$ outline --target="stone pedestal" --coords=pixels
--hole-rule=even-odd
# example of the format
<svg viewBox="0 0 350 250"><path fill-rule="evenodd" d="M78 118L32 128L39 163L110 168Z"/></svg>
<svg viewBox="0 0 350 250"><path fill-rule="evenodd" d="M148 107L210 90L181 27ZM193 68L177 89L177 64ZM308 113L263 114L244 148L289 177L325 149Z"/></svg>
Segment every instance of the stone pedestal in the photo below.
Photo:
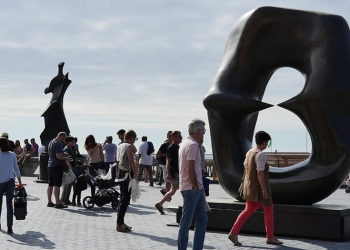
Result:
<svg viewBox="0 0 350 250"><path fill-rule="evenodd" d="M327 204L305 205L278 205L274 204L274 222L276 235L301 238L319 239L333 241L345 241L350 239L350 206ZM211 230L230 231L234 222L240 213L245 207L245 202L222 200L212 200L209 204L212 212L208 212L208 220L207 229ZM247 220L242 229L241 232L245 233L260 234L266 235L265 229L263 209L260 208ZM179 222L181 217L181 207L175 208L168 208L177 213L177 222Z"/></svg>
<svg viewBox="0 0 350 250"><path fill-rule="evenodd" d="M22 167L19 166L19 171L20 169L21 176L36 177L35 170L38 168L39 164L39 158L37 157L32 157L27 159Z"/></svg>

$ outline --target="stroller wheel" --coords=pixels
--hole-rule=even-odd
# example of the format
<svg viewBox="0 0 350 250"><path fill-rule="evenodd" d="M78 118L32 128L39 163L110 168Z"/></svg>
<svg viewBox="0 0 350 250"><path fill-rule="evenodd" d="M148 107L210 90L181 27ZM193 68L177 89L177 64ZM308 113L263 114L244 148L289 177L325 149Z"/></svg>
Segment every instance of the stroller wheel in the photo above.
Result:
<svg viewBox="0 0 350 250"><path fill-rule="evenodd" d="M112 207L113 209L117 209L119 204L119 202L117 201L113 201L112 203Z"/></svg>
<svg viewBox="0 0 350 250"><path fill-rule="evenodd" d="M94 202L92 197L90 196L88 196L84 198L83 201L83 205L86 209L90 209L94 206Z"/></svg>

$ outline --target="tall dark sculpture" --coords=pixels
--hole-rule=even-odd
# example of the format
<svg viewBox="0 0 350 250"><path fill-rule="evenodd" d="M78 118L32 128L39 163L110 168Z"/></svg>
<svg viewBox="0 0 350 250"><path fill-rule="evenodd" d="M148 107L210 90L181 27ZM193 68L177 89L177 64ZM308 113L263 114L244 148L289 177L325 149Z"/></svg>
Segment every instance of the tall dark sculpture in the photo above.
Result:
<svg viewBox="0 0 350 250"><path fill-rule="evenodd" d="M305 77L305 86L298 95L278 105L294 113L302 120L309 132L312 143L312 153L307 160L296 165L284 168L270 168L270 179L274 204L313 204L329 196L340 186L350 171L350 40L348 23L341 16L270 7L263 7L247 13L237 22L230 33L219 70L204 101L208 114L214 159L220 184L233 198L239 198L238 189L242 179L245 154L252 146L253 135L259 111L273 106L261 101L271 76L280 67L290 67L296 69Z"/></svg>
<svg viewBox="0 0 350 250"><path fill-rule="evenodd" d="M45 121L45 127L44 131L40 134L41 141L47 146L50 141L51 140L56 137L59 132L66 132L68 135L70 132L65 116L63 108L63 101L64 95L67 89L71 82L68 77L68 73L63 74L63 70L64 62L60 62L58 65L58 74L51 81L49 86L44 90L45 94L52 93L52 98L46 110L42 115Z"/></svg>

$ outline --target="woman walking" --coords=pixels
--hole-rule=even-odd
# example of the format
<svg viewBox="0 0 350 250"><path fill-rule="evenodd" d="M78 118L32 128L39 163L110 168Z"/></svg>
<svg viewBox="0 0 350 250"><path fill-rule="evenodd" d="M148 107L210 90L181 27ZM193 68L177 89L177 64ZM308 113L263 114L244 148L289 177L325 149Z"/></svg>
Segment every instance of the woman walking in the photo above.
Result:
<svg viewBox="0 0 350 250"><path fill-rule="evenodd" d="M236 246L242 245L238 240L238 235L245 221L253 214L255 210L263 206L264 212L264 218L267 235L266 243L268 244L279 245L284 243L280 241L274 236L274 229L273 206L271 194L271 190L269 180L269 167L267 164L266 155L261 151L265 150L271 138L269 134L263 131L260 131L255 134L256 147L251 149L247 152L245 161L244 162L244 175L243 184L239 191L242 197L246 202L245 210L239 215L230 232L228 237L234 244Z"/></svg>
<svg viewBox="0 0 350 250"><path fill-rule="evenodd" d="M1 149L0 156L0 218L1 216L2 205L4 192L6 196L7 212L7 225L8 229L7 232L12 235L13 231L12 227L13 225L13 205L12 205L15 187L15 183L14 172L18 180L19 184L18 188L21 189L22 185L20 173L18 168L16 155L13 152L9 151L9 144L7 139L1 136L0 141L0 151ZM0 227L1 230L1 224Z"/></svg>

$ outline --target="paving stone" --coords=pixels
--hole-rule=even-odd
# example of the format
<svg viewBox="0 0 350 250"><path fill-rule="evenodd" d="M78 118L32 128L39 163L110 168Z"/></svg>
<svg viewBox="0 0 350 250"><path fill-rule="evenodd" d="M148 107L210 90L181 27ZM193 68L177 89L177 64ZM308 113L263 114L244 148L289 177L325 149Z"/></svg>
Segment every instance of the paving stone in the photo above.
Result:
<svg viewBox="0 0 350 250"><path fill-rule="evenodd" d="M162 197L159 186L149 187L148 183L140 182L142 194L140 199L135 203L131 202L124 221L133 228L132 232L126 233L117 232L115 228L117 212L108 204L100 208L96 206L89 210L82 207L71 206L67 209L46 208L47 201L46 192L47 184L35 183L35 177L23 177L23 182L27 184L28 202L28 213L26 220L20 221L14 220L14 234L10 235L6 234L6 204L4 204L1 216L0 250L11 249L82 249L86 250L107 249L177 249L177 238L178 228L166 224L175 223L175 214L165 208L170 204L174 206L182 204L181 195L177 192L170 203L166 202L164 206L165 215L161 215L154 206ZM266 239L261 235L252 235L242 234L239 239L243 244L239 249L305 249L309 250L340 249L350 249L350 242L334 242L294 238L278 237L285 242L283 246L272 246L265 243ZM229 232L219 232L207 231L204 244L204 249L237 249L227 238ZM339 204L346 205L350 204L350 195L345 193L342 188L320 203L329 204ZM209 199L227 199L232 200L218 184L211 184ZM192 249L193 236L194 232L190 230L188 249ZM82 197L90 195L90 188L82 192Z"/></svg>

